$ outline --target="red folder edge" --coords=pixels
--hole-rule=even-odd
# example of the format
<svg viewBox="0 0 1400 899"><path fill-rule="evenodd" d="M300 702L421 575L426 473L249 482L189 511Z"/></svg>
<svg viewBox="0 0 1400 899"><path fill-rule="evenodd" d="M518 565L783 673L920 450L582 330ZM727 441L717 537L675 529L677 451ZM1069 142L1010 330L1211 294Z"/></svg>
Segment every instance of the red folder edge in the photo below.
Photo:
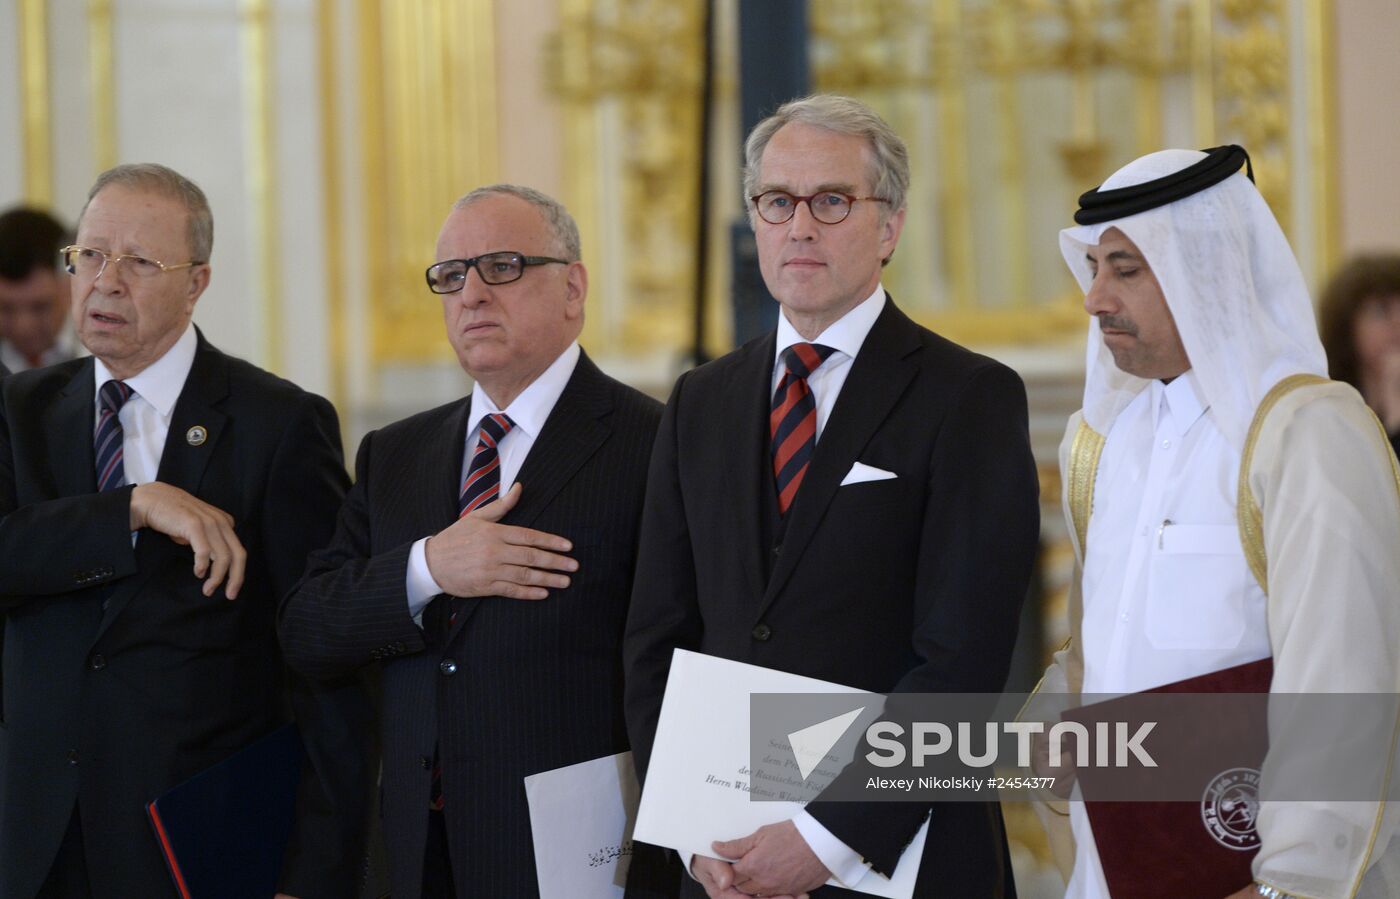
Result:
<svg viewBox="0 0 1400 899"><path fill-rule="evenodd" d="M155 801L147 804L147 812L152 822L160 843L162 854L169 869L182 899L191 899L191 895L185 881L182 871L170 845L167 834Z"/></svg>

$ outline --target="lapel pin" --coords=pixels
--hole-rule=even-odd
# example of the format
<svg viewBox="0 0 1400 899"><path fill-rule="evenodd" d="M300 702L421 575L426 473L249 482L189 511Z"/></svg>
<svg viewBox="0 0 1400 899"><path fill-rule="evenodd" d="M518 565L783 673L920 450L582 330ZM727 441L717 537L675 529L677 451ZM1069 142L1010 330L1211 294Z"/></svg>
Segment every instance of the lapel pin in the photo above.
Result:
<svg viewBox="0 0 1400 899"><path fill-rule="evenodd" d="M208 433L205 427L196 424L188 429L185 436L188 444L192 446L199 446L205 443L208 437Z"/></svg>

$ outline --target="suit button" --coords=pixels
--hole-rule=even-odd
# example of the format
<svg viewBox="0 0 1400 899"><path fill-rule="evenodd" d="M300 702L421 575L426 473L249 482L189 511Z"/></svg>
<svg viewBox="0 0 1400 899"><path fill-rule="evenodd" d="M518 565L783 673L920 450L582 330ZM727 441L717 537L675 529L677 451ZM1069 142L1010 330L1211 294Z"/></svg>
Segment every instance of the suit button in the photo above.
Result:
<svg viewBox="0 0 1400 899"><path fill-rule="evenodd" d="M777 543L772 548L772 553L775 558L779 556L781 552L782 548L782 543Z"/></svg>
<svg viewBox="0 0 1400 899"><path fill-rule="evenodd" d="M758 641L766 641L770 639L773 630L765 623L760 623L752 630L751 634L754 639Z"/></svg>
<svg viewBox="0 0 1400 899"><path fill-rule="evenodd" d="M420 756L419 762L421 767L425 770L431 770L433 766L432 759L428 756Z"/></svg>
<svg viewBox="0 0 1400 899"><path fill-rule="evenodd" d="M79 755L77 749L70 749L66 755L68 765L74 767L78 766L79 762Z"/></svg>
<svg viewBox="0 0 1400 899"><path fill-rule="evenodd" d="M445 676L450 676L456 673L457 667L455 660L449 659L444 659L439 666L441 673Z"/></svg>
<svg viewBox="0 0 1400 899"><path fill-rule="evenodd" d="M89 665L90 669L95 671L104 669L107 665L105 658L102 654L95 654L90 658Z"/></svg>

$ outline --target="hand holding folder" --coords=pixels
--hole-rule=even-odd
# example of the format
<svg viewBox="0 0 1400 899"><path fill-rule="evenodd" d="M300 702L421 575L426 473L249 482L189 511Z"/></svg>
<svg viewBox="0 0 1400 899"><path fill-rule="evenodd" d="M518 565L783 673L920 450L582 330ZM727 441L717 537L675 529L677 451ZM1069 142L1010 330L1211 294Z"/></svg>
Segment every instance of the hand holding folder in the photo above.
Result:
<svg viewBox="0 0 1400 899"><path fill-rule="evenodd" d="M1272 660L1268 658L1067 711L1061 717L1084 724L1091 733L1096 722L1136 721L1144 712L1143 694L1260 694L1259 703L1248 702L1242 715L1228 722L1164 722L1163 731L1181 735L1183 755L1203 761L1197 801L1114 801L1111 797L1133 794L1130 779L1161 776L1153 771L1089 766L1076 772L1107 886L1113 898L1154 899L1185 896L1228 897L1254 881L1250 865L1259 848L1254 828L1259 770L1267 750L1267 696L1272 678Z"/></svg>

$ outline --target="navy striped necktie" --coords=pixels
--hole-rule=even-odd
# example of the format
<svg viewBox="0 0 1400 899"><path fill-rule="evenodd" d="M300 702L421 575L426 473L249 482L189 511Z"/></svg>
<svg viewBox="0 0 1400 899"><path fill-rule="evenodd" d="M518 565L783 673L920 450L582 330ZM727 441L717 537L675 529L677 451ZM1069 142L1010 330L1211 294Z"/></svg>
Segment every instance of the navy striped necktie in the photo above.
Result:
<svg viewBox="0 0 1400 899"><path fill-rule="evenodd" d="M498 498L500 490L500 462L498 444L514 426L514 422L504 413L492 413L483 418L480 423L478 444L472 458L459 500L459 518L468 514Z"/></svg>
<svg viewBox="0 0 1400 899"><path fill-rule="evenodd" d="M122 381L110 380L102 385L99 391L99 416L94 439L97 488L100 493L121 486L125 479L123 456L123 429L119 419L119 411L133 393L132 389Z"/></svg>
<svg viewBox="0 0 1400 899"><path fill-rule="evenodd" d="M835 351L830 347L816 344L796 343L784 350L782 355L785 371L774 393L770 418L771 447L774 476L780 514L786 514L802 482L813 454L816 441L816 406L806 379Z"/></svg>

